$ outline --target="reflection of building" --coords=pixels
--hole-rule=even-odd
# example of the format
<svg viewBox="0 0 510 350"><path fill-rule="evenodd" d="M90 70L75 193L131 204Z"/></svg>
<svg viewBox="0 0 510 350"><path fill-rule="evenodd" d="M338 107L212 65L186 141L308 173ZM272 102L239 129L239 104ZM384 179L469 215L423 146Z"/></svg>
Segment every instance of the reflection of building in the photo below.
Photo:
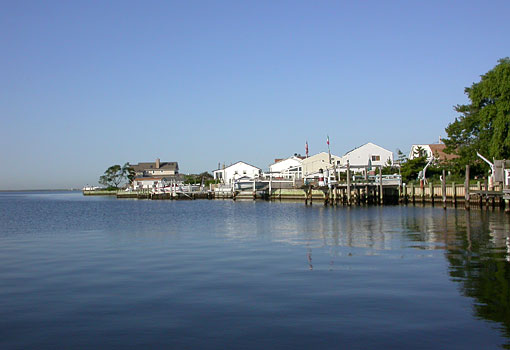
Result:
<svg viewBox="0 0 510 350"><path fill-rule="evenodd" d="M219 180L223 183L228 184L232 184L233 180L237 180L241 178L253 179L259 176L261 172L261 169L244 162L239 161L231 165L222 169L218 169L213 171L213 175L215 180Z"/></svg>

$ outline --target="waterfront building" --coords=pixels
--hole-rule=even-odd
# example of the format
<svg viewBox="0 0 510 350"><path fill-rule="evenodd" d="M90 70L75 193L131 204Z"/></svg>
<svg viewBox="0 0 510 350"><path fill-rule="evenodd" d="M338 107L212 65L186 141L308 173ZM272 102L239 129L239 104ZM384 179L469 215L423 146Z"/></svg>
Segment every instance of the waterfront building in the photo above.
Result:
<svg viewBox="0 0 510 350"><path fill-rule="evenodd" d="M135 172L135 177L148 177L161 178L170 176L174 176L179 174L179 168L177 162L161 162L158 157L155 162L149 162L139 163L136 165L131 165Z"/></svg>
<svg viewBox="0 0 510 350"><path fill-rule="evenodd" d="M392 164L394 160L393 156L393 152L386 149L371 142L369 142L352 150L346 153L342 158L341 163L346 166L347 162L353 167L376 166L383 166L387 165L388 161Z"/></svg>
<svg viewBox="0 0 510 350"><path fill-rule="evenodd" d="M275 159L275 162L269 166L269 170L273 177L289 178L289 179L293 178L298 179L302 178L302 164L304 157L297 155L295 155L285 159Z"/></svg>
<svg viewBox="0 0 510 350"><path fill-rule="evenodd" d="M230 184L237 180L241 178L252 179L259 177L261 173L261 169L249 164L242 161L239 161L231 165L222 169L218 169L213 171L213 175L215 180L219 180L225 184Z"/></svg>
<svg viewBox="0 0 510 350"><path fill-rule="evenodd" d="M445 153L446 144L441 143L437 143L435 144L412 144L410 152L408 158L410 159L414 159L422 156L426 156L427 160L430 160L433 156L440 161L444 161L453 159L458 157L457 155Z"/></svg>
<svg viewBox="0 0 510 350"><path fill-rule="evenodd" d="M341 166L341 157L331 154L331 165L329 159L329 153L325 152L321 152L307 158L303 159L302 166L303 178L312 174L317 174L317 178L321 168L324 171L329 168L333 168L333 165L337 166Z"/></svg>
<svg viewBox="0 0 510 350"><path fill-rule="evenodd" d="M170 181L168 178L150 177L138 177L133 180L132 185L131 185L133 190L152 189L159 187L163 187L166 183Z"/></svg>

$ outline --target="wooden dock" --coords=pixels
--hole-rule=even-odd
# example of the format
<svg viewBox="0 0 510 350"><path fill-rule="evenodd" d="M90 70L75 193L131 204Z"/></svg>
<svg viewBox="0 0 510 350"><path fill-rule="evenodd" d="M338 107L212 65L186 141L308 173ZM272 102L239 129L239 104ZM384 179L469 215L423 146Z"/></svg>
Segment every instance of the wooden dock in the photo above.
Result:
<svg viewBox="0 0 510 350"><path fill-rule="evenodd" d="M159 200L229 199L258 200L285 200L302 201L307 205L311 205L315 202L325 205L344 205L348 206L357 205L408 204L429 204L455 207L462 203L467 211L474 206L492 208L504 208L506 212L510 213L510 187L505 187L500 183L494 187L489 187L487 180L483 183L479 181L474 184L469 182L469 167L466 167L466 180L462 185L454 182L446 183L446 175L444 170L440 184L408 184L402 183L401 178L396 176L383 176L379 167L379 174L374 176L351 176L348 170L345 179L330 181L326 186L324 181L295 179L291 180L268 178L259 178L242 183L215 185L207 190L203 188L199 190L195 189L190 186L167 192L162 192L157 189L146 189L138 191L83 191L83 195L114 195L118 198L129 198Z"/></svg>

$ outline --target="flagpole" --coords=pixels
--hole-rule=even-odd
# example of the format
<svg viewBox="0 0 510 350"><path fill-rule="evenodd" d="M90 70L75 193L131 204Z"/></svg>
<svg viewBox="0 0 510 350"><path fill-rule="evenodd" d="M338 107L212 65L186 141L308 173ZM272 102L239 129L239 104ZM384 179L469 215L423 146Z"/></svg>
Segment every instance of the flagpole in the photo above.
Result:
<svg viewBox="0 0 510 350"><path fill-rule="evenodd" d="M329 136L328 134L327 139L328 150L329 158L329 162L331 166L331 156L330 147Z"/></svg>
<svg viewBox="0 0 510 350"><path fill-rule="evenodd" d="M329 156L329 161L330 165L334 165L333 166L335 179L338 183L338 176L336 167L336 163L334 163L332 164L332 161L330 149L329 134L327 137L328 152Z"/></svg>

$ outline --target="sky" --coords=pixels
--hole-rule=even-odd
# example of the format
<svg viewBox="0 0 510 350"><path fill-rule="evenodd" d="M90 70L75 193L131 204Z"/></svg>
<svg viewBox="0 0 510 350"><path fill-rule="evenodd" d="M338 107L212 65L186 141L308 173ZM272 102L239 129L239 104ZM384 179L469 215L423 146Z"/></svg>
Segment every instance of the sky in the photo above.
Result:
<svg viewBox="0 0 510 350"><path fill-rule="evenodd" d="M457 115L452 107L469 102L463 91L497 64L498 59L510 56L510 1L191 1L0 1L0 190L74 188L97 184L100 175L111 165L155 161L178 161L181 173L212 172L220 163L228 165L241 160L265 169L276 159L304 153L306 140L311 154L327 150L326 138L329 134L332 154L340 155L369 141L395 152L399 149L408 154L412 144L436 143Z"/></svg>

